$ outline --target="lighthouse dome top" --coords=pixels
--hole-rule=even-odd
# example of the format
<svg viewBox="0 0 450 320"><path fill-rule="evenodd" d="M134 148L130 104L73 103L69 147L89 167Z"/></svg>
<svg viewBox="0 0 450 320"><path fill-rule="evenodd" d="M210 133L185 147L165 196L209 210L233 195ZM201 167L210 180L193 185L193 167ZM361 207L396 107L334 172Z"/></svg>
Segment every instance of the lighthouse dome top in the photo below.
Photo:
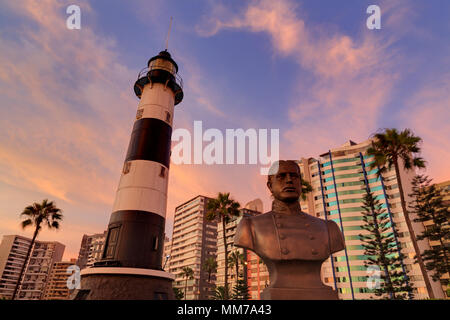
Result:
<svg viewBox="0 0 450 320"><path fill-rule="evenodd" d="M163 50L165 51L162 51L157 55L151 58L148 62L148 66L149 68L159 60L160 61L165 61L169 62L173 65L175 69L175 73L178 73L178 67L177 63L173 60L170 54L167 50Z"/></svg>
<svg viewBox="0 0 450 320"><path fill-rule="evenodd" d="M137 81L135 82L134 91L137 97L141 98L144 86L151 83L162 83L165 88L170 88L173 92L175 96L175 105L179 104L183 98L183 82L178 73L178 67L175 61L171 57L170 53L166 50L159 53L159 54L151 58L148 62L148 66L139 72Z"/></svg>

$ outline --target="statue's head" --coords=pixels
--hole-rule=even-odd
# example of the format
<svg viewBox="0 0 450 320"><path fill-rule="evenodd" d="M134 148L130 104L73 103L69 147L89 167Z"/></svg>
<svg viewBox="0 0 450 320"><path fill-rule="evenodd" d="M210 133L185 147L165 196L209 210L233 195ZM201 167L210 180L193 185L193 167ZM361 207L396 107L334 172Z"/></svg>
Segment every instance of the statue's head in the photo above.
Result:
<svg viewBox="0 0 450 320"><path fill-rule="evenodd" d="M300 169L298 165L295 161L291 160L279 160L281 161L274 162L269 170L267 186L271 192L273 197L278 200L285 202L291 202L298 201L301 194L301 182Z"/></svg>

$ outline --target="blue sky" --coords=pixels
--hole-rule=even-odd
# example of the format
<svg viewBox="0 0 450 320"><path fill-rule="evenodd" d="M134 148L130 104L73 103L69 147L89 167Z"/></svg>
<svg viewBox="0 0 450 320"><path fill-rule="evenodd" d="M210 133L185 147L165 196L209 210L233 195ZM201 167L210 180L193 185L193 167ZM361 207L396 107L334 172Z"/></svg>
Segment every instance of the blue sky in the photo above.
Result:
<svg viewBox="0 0 450 320"><path fill-rule="evenodd" d="M449 2L437 0L427 1L244 1L25 1L0 1L0 235L18 233L31 236L31 230L21 231L17 216L26 205L47 198L54 200L65 212L64 228L57 232L44 231L39 238L59 241L67 245L65 258L76 257L83 233L103 232L108 221L138 102L131 89L138 73L152 56L164 49L170 17L174 18L168 49L179 66L184 82L185 99L175 108L174 128L192 129L194 120L201 120L205 129L280 128L280 154L282 158L314 157L351 139L360 143L379 129L388 127L409 128L424 139L422 154L428 162L427 174L438 182L450 179L449 158L450 45ZM229 191L242 205L259 196L269 210L270 198L258 166L216 165L171 165L169 183L167 231L170 236L174 207L198 194L213 196L220 191ZM366 29L366 8L371 4L379 5L382 12L382 30ZM81 30L69 30L65 27L66 9L72 3L81 7Z"/></svg>

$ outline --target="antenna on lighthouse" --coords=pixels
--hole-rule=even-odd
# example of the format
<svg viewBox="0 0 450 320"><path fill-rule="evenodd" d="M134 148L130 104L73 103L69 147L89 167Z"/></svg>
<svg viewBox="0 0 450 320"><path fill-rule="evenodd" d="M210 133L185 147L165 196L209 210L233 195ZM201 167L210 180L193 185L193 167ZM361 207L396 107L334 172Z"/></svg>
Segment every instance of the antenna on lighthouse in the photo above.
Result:
<svg viewBox="0 0 450 320"><path fill-rule="evenodd" d="M169 50L168 49L168 43L171 29L173 17L170 17L170 22L167 36L166 41L165 47L165 51Z"/></svg>

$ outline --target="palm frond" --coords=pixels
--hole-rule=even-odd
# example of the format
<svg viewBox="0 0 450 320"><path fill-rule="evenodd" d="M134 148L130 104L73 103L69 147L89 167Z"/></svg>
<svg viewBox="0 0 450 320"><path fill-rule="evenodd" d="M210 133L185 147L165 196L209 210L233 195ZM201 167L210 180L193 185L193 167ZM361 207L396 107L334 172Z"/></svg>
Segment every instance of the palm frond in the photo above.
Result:
<svg viewBox="0 0 450 320"><path fill-rule="evenodd" d="M27 219L21 222L21 224L22 228L24 229L28 226L33 224L32 220L31 219Z"/></svg>

